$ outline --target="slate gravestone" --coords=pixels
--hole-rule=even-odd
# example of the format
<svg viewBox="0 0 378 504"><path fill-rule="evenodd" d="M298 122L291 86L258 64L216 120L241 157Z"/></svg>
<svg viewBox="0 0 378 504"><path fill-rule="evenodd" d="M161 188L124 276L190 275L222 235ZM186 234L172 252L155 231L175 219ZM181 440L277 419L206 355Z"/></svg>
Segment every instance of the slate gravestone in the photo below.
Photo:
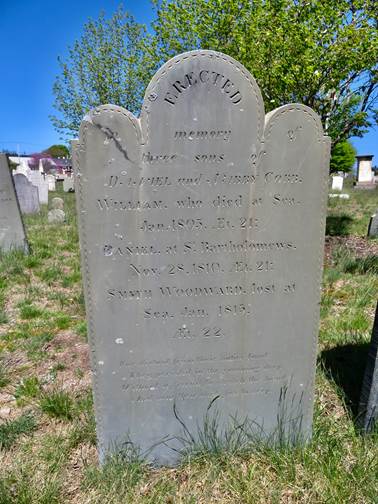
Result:
<svg viewBox="0 0 378 504"><path fill-rule="evenodd" d="M226 55L210 51L194 51L173 58L156 73L147 89L140 119L116 105L104 105L90 112L82 122L79 141L73 143L76 188L87 313L94 380L95 402L100 457L129 439L158 464L174 464L184 426L196 438L210 403L216 398L209 412L218 413L219 429L225 432L236 418L264 439L284 436L291 441L309 438L311 431L315 363L317 340L330 144L324 135L319 117L308 107L294 103L265 114L261 93L254 79L242 65Z"/></svg>
<svg viewBox="0 0 378 504"><path fill-rule="evenodd" d="M361 427L365 432L369 432L373 430L378 418L378 303L377 305L371 340L362 388L359 412L359 423Z"/></svg>
<svg viewBox="0 0 378 504"><path fill-rule="evenodd" d="M6 252L15 249L21 249L27 252L28 248L25 232L17 199L12 176L9 169L7 158L5 154L0 154L0 250Z"/></svg>
<svg viewBox="0 0 378 504"><path fill-rule="evenodd" d="M368 232L368 236L371 237L378 237L378 209L375 214L371 216L369 223Z"/></svg>
<svg viewBox="0 0 378 504"><path fill-rule="evenodd" d="M38 188L29 181L25 175L17 174L13 177L18 200L20 207L22 213L29 214L39 212L40 208L39 203Z"/></svg>

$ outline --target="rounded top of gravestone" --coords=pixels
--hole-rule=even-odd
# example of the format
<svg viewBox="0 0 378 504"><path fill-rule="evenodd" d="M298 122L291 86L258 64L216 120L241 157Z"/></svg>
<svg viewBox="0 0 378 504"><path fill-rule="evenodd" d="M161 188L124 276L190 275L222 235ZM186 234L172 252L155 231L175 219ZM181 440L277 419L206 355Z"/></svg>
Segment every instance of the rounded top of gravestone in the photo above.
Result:
<svg viewBox="0 0 378 504"><path fill-rule="evenodd" d="M64 206L64 201L62 198L58 197L54 197L51 201L51 208L54 209L58 209L63 210Z"/></svg>
<svg viewBox="0 0 378 504"><path fill-rule="evenodd" d="M48 212L48 222L51 223L63 223L65 220L65 213L63 210L56 208L57 209L53 209Z"/></svg>
<svg viewBox="0 0 378 504"><path fill-rule="evenodd" d="M13 175L15 182L17 182L19 184L23 184L27 185L30 183L28 179L25 174L20 173L16 173L18 174Z"/></svg>

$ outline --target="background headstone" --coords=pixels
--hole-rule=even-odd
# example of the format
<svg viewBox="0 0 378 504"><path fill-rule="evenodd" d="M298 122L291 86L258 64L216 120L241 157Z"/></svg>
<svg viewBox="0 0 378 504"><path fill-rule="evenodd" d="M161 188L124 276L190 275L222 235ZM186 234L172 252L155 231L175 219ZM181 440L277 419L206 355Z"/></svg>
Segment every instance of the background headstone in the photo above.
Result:
<svg viewBox="0 0 378 504"><path fill-rule="evenodd" d="M58 197L53 197L50 204L52 209L58 209L63 210L64 208L64 201L62 198Z"/></svg>
<svg viewBox="0 0 378 504"><path fill-rule="evenodd" d="M55 176L50 174L48 175L46 175L45 180L47 182L48 186L48 191L55 191L56 189L56 183Z"/></svg>
<svg viewBox="0 0 378 504"><path fill-rule="evenodd" d="M55 208L57 209L53 209L48 212L48 222L51 223L63 223L65 220L65 212L61 209Z"/></svg>
<svg viewBox="0 0 378 504"><path fill-rule="evenodd" d="M361 393L361 398L359 410L359 424L363 431L368 432L372 431L376 423L378 416L378 303L377 305L370 346L365 372Z"/></svg>
<svg viewBox="0 0 378 504"><path fill-rule="evenodd" d="M356 188L374 188L375 184L374 173L372 169L372 163L373 155L362 155L356 156L357 162L357 179Z"/></svg>
<svg viewBox="0 0 378 504"><path fill-rule="evenodd" d="M332 190L335 190L342 191L343 187L343 182L344 180L342 176L338 175L334 175L333 177L332 175Z"/></svg>
<svg viewBox="0 0 378 504"><path fill-rule="evenodd" d="M128 440L140 447L149 458L160 463L174 463L183 426L196 437L210 403L218 412L219 429L225 431L235 417L245 420L263 439L296 441L308 438L311 432L313 396L329 162L329 139L324 136L319 117L308 107L294 104L281 107L265 115L259 87L246 69L232 58L212 51L195 51L173 58L157 72L147 89L140 120L121 107L108 105L96 108L82 122L79 142L73 142L74 162L86 305L94 380L95 404L100 456Z"/></svg>
<svg viewBox="0 0 378 504"><path fill-rule="evenodd" d="M375 214L371 216L369 223L368 232L368 236L371 237L378 237L378 209Z"/></svg>
<svg viewBox="0 0 378 504"><path fill-rule="evenodd" d="M35 170L31 170L29 179L38 189L39 200L40 204L48 204L48 182L44 180L44 175L39 171Z"/></svg>
<svg viewBox="0 0 378 504"><path fill-rule="evenodd" d="M14 183L20 208L23 213L27 214L39 212L40 208L39 203L38 188L29 181L25 175L19 174L14 175Z"/></svg>
<svg viewBox="0 0 378 504"><path fill-rule="evenodd" d="M7 158L5 154L0 154L0 250L7 252L13 249L21 249L27 252L28 248L25 232L13 182L13 179L9 169Z"/></svg>
<svg viewBox="0 0 378 504"><path fill-rule="evenodd" d="M73 192L74 190L74 178L72 177L65 177L63 181L63 188L64 192Z"/></svg>

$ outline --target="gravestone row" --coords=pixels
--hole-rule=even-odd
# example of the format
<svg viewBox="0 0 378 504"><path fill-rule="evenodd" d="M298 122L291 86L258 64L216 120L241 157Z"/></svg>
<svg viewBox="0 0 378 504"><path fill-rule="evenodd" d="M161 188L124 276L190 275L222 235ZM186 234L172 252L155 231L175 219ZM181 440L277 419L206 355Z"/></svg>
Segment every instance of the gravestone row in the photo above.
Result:
<svg viewBox="0 0 378 504"><path fill-rule="evenodd" d="M19 206L13 181L9 168L7 158L5 154L0 154L0 250L4 252L8 252L13 249L21 249L28 253L28 246Z"/></svg>
<svg viewBox="0 0 378 504"><path fill-rule="evenodd" d="M147 88L140 119L117 105L105 105L92 110L82 121L79 140L73 143L82 262L94 384L97 429L101 459L128 440L159 464L174 464L184 430L196 439L209 406L217 415L220 432L225 432L236 418L263 440L276 441L283 438L292 442L307 439L311 433L314 381L330 145L317 115L308 107L298 104L285 105L265 115L261 93L252 75L234 59L214 51L194 51L174 57L158 71Z"/></svg>

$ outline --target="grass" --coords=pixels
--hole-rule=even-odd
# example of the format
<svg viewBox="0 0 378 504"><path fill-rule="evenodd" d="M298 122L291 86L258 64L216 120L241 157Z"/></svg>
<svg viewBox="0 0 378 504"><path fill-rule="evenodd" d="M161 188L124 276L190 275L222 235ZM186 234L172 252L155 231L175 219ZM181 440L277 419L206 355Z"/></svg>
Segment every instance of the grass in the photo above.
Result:
<svg viewBox="0 0 378 504"><path fill-rule="evenodd" d="M69 393L61 390L55 390L43 393L40 399L39 404L41 411L47 414L48 416L66 420L72 420L74 413L74 402L72 398Z"/></svg>
<svg viewBox="0 0 378 504"><path fill-rule="evenodd" d="M23 435L29 435L35 430L37 425L34 416L30 414L24 414L14 420L6 421L0 424L0 450L9 450L16 442L19 437Z"/></svg>
<svg viewBox="0 0 378 504"><path fill-rule="evenodd" d="M59 193L64 199L67 223L55 226L47 224L47 209L43 208L39 215L27 216L25 220L32 253L28 256L15 252L0 257L0 504L133 503L195 504L208 503L332 503L378 503L378 429L369 436L362 437L355 426L360 391L378 288L376 241L365 238L370 215L376 207L377 192L357 191L347 186L345 191L351 194L350 200L330 200L327 229L333 240L324 272L321 313L313 438L306 446L289 450L284 443L276 450L256 444L244 425L243 436L236 425L224 434L218 430L215 402L210 409L196 444L191 443L190 432L182 441L187 453L176 468L154 468L139 459L135 451L127 450L106 460L101 468L97 463L95 427L88 361L87 336L81 278L74 195ZM362 245L367 249L361 255L357 249ZM353 240L358 238L358 246L353 248Z"/></svg>

